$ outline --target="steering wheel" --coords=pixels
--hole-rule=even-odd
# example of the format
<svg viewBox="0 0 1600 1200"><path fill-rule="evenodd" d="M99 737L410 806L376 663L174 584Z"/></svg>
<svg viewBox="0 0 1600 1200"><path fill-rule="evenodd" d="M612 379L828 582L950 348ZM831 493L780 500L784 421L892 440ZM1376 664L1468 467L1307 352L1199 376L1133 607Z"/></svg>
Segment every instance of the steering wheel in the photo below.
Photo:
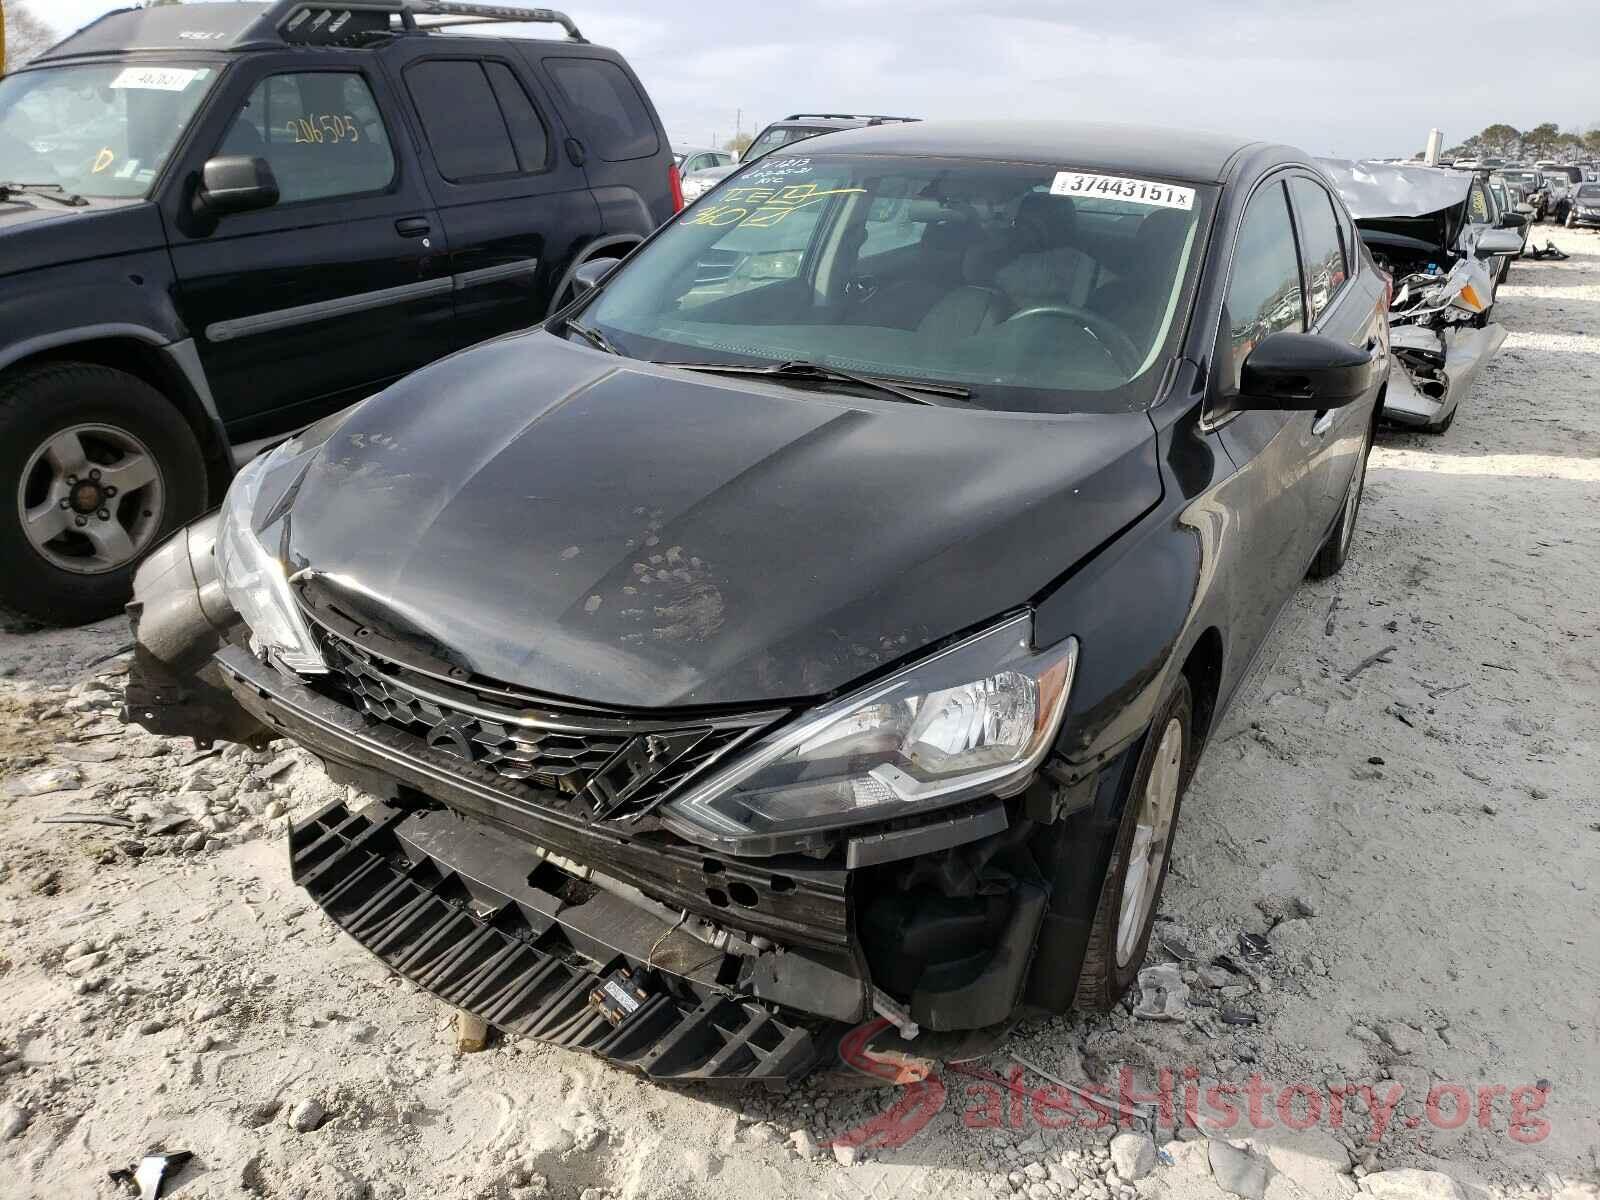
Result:
<svg viewBox="0 0 1600 1200"><path fill-rule="evenodd" d="M1118 325L1106 318L1073 305L1059 304L1045 304L1028 307L1012 314L1004 324L1010 324L1021 320L1044 316L1073 321L1083 326L1105 349L1110 356L1131 378L1138 370L1143 357L1131 339Z"/></svg>

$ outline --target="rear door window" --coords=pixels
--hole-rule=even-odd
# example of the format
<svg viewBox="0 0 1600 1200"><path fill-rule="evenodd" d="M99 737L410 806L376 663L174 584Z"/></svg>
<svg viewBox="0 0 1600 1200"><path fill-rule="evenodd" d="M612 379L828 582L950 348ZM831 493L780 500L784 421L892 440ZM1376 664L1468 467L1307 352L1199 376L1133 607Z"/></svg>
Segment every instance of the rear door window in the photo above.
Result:
<svg viewBox="0 0 1600 1200"><path fill-rule="evenodd" d="M484 63L472 60L427 60L408 66L404 76L439 172L447 181L461 182L517 173L520 169L518 155Z"/></svg>
<svg viewBox="0 0 1600 1200"><path fill-rule="evenodd" d="M525 87L509 66L502 62L488 61L484 67L512 140L520 169L526 174L545 170L548 164L549 140L547 129Z"/></svg>
<svg viewBox="0 0 1600 1200"><path fill-rule="evenodd" d="M1238 388L1244 360L1255 346L1272 333L1288 330L1304 332L1306 325L1299 261L1283 185L1276 182L1259 188L1248 204L1238 235L1227 303L1233 356L1232 373L1234 389Z"/></svg>
<svg viewBox="0 0 1600 1200"><path fill-rule="evenodd" d="M654 155L660 149L660 141L648 107L631 79L617 64L608 60L577 57L544 58L544 64L562 94L573 107L591 151L605 161L625 161Z"/></svg>
<svg viewBox="0 0 1600 1200"><path fill-rule="evenodd" d="M1301 256L1305 270L1305 283L1311 322L1315 322L1341 288L1347 276L1347 266L1334 203L1328 191L1310 179L1296 176L1289 185L1294 201Z"/></svg>

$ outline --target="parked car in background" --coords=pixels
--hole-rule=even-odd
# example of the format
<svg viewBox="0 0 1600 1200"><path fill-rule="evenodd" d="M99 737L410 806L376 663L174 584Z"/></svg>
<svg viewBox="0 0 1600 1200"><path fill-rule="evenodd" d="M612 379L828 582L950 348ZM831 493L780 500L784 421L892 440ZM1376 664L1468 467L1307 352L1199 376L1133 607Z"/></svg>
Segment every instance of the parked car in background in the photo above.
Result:
<svg viewBox="0 0 1600 1200"><path fill-rule="evenodd" d="M103 17L0 81L0 604L46 621L78 622L114 613L128 598L134 565L168 533L219 500L237 464L255 449L459 348L540 321L562 304L582 263L622 257L679 207L676 166L656 112L621 54L587 43L567 16L542 9L536 19L563 27L565 40L456 35L439 23L508 20L502 8L375 0L349 8L285 0L125 9Z"/></svg>
<svg viewBox="0 0 1600 1200"><path fill-rule="evenodd" d="M1389 319L1394 353L1382 413L1391 421L1441 433L1449 429L1481 369L1504 341L1505 330L1490 321L1497 282L1525 241L1520 214L1500 214L1482 174L1423 167L1324 159L1318 162L1353 214L1362 240L1392 279Z"/></svg>
<svg viewBox="0 0 1600 1200"><path fill-rule="evenodd" d="M1574 192L1572 205L1566 220L1567 227L1588 226L1600 226L1600 183L1585 183L1578 186Z"/></svg>
<svg viewBox="0 0 1600 1200"><path fill-rule="evenodd" d="M1521 167L1507 167L1500 172L1507 184L1518 190L1522 202L1531 206L1535 222L1542 221L1549 211L1550 193L1542 173L1536 169Z"/></svg>
<svg viewBox="0 0 1600 1200"><path fill-rule="evenodd" d="M1560 168L1541 171L1544 180L1548 200L1545 214L1554 222L1564 224L1571 207L1571 192L1574 185L1567 173Z"/></svg>
<svg viewBox="0 0 1600 1200"><path fill-rule="evenodd" d="M359 812L341 802L300 823L289 838L293 875L334 921L398 972L505 1030L596 1053L656 1078L787 1081L804 1072L849 1028L876 1017L901 1035L997 1028L1017 1014L1112 1008L1135 980L1149 942L1186 784L1281 610L1306 574L1332 575L1349 557L1388 357L1385 280L1309 156L1261 141L1121 126L1000 122L866 127L772 153L668 224L573 307L535 330L456 354L295 438L239 475L223 506L141 570L130 717L169 734L295 739L374 800ZM134 699L177 666L199 671L185 705ZM768 264L732 291L700 271L733 255Z"/></svg>
<svg viewBox="0 0 1600 1200"><path fill-rule="evenodd" d="M735 156L727 151L699 148L675 148L674 155L681 176L687 176L695 172L731 165L735 160Z"/></svg>
<svg viewBox="0 0 1600 1200"><path fill-rule="evenodd" d="M774 122L761 131L744 151L737 162L698 171L686 177L684 184L685 202L691 202L741 167L758 160L778 148L827 133L841 130L912 121L916 118L869 115L831 114L793 114L779 121Z"/></svg>

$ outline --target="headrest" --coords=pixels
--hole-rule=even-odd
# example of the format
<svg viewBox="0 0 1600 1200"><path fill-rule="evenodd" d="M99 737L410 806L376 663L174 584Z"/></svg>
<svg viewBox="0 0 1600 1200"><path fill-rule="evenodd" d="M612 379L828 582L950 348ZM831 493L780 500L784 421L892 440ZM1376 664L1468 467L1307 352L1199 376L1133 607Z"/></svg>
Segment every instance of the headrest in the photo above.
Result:
<svg viewBox="0 0 1600 1200"><path fill-rule="evenodd" d="M1014 222L1014 227L1022 241L1034 249L1056 248L1070 243L1075 230L1075 207L1072 198L1031 191L1022 197Z"/></svg>

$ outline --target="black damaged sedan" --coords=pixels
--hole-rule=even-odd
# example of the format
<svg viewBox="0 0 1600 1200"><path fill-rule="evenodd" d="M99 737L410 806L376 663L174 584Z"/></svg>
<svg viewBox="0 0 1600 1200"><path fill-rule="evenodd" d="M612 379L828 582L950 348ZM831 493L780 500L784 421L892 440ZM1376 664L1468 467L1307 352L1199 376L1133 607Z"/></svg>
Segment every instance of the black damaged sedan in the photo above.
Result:
<svg viewBox="0 0 1600 1200"><path fill-rule="evenodd" d="M1166 130L926 123L848 132L774 153L722 183L546 325L465 351L304 432L240 473L220 513L181 532L141 569L132 611L140 643L126 713L154 731L253 743L289 737L371 797L296 824L289 845L293 876L346 931L408 979L505 1030L595 1052L657 1078L793 1079L828 1052L842 1030L876 1020L905 1037L1001 1028L1018 1015L1110 1006L1133 981L1149 937L1186 781L1279 612L1303 576L1337 572L1349 552L1388 358L1386 284L1309 157L1290 148Z"/></svg>

